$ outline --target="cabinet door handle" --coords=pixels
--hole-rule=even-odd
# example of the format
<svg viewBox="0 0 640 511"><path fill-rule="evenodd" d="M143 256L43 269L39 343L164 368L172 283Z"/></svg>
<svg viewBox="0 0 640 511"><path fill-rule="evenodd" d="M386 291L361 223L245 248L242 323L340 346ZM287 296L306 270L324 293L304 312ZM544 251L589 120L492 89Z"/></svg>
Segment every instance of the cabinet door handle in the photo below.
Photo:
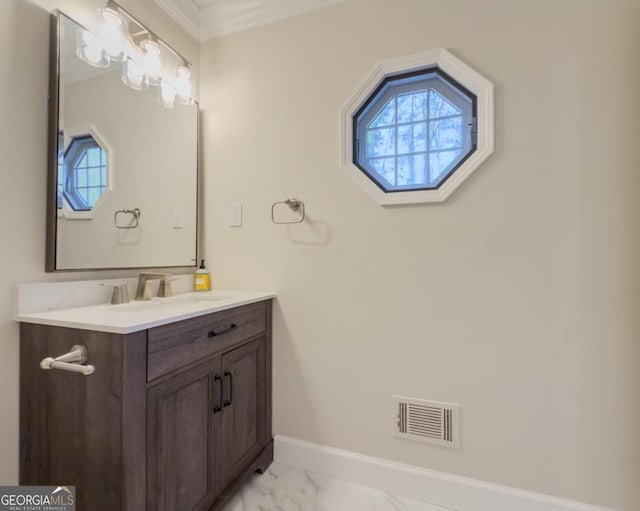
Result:
<svg viewBox="0 0 640 511"><path fill-rule="evenodd" d="M219 385L219 396L218 403L214 406L213 411L213 413L217 413L221 411L222 410L222 406L223 384L223 378L219 376L221 375L216 374L214 377L214 383L216 382L220 382Z"/></svg>
<svg viewBox="0 0 640 511"><path fill-rule="evenodd" d="M225 334L237 328L237 326L235 323L231 323L229 327L225 329L220 331L210 330L208 333L208 338L211 338Z"/></svg>
<svg viewBox="0 0 640 511"><path fill-rule="evenodd" d="M233 391L233 376L231 372L227 371L224 372L224 377L228 377L229 379L229 395L228 399L225 400L223 406L226 407L231 405L232 403Z"/></svg>

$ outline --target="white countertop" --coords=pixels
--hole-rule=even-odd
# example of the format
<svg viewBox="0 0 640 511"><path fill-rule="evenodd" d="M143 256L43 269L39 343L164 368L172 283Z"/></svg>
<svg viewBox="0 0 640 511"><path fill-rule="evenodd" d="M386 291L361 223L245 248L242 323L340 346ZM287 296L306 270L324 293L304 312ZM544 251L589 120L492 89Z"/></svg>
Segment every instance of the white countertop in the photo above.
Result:
<svg viewBox="0 0 640 511"><path fill-rule="evenodd" d="M126 304L115 305L107 304L98 304L36 312L18 311L15 320L22 322L124 334L159 326L239 306L274 298L276 294L269 292L232 291L215 290L214 291L185 293L167 298L153 298L147 301L132 301Z"/></svg>

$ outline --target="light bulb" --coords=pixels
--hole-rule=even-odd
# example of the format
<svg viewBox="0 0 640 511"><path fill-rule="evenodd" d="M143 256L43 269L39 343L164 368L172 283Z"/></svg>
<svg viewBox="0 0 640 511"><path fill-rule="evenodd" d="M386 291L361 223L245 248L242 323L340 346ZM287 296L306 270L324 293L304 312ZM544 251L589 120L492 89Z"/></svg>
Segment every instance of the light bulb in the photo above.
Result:
<svg viewBox="0 0 640 511"><path fill-rule="evenodd" d="M187 105L193 104L192 92L191 75L191 71L185 66L179 66L177 70L178 78L177 76L176 85L177 93L180 103Z"/></svg>
<svg viewBox="0 0 640 511"><path fill-rule="evenodd" d="M126 58L124 50L124 44L123 23L121 18L117 12L110 8L104 8L99 10L100 14L100 19L99 32L104 42L106 51L111 61L123 62Z"/></svg>
<svg viewBox="0 0 640 511"><path fill-rule="evenodd" d="M102 60L103 56L103 52L100 48L90 47L88 46L83 49L83 55L86 59L90 63L95 66L98 66Z"/></svg>
<svg viewBox="0 0 640 511"><path fill-rule="evenodd" d="M160 87L160 91L159 102L167 108L174 108L177 93L176 88L172 85L164 80L162 80Z"/></svg>
<svg viewBox="0 0 640 511"><path fill-rule="evenodd" d="M87 46L96 47L103 47L102 42L99 37L95 35L87 30L83 30L81 34L82 34L82 39L83 43Z"/></svg>
<svg viewBox="0 0 640 511"><path fill-rule="evenodd" d="M122 81L131 88L137 90L145 90L148 88L149 84L148 78L143 67L139 64L131 59L127 59L124 64L123 67Z"/></svg>
<svg viewBox="0 0 640 511"><path fill-rule="evenodd" d="M109 67L109 61L106 55L103 41L98 37L87 30L82 30L77 33L76 42L76 53L79 58L85 62L95 67Z"/></svg>
<svg viewBox="0 0 640 511"><path fill-rule="evenodd" d="M148 38L141 43L141 47L144 53L144 67L149 80L150 85L160 85L161 80L162 68L161 49L158 43Z"/></svg>

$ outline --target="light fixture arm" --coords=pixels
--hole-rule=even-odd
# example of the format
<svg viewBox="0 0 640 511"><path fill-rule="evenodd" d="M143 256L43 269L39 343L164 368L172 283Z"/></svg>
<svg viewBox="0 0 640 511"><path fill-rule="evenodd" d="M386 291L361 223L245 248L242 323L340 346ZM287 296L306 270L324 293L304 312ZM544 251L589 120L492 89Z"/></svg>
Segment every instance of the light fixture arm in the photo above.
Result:
<svg viewBox="0 0 640 511"><path fill-rule="evenodd" d="M192 64L184 56L167 43L154 32L141 22L133 15L114 0L107 0L106 7L115 11L122 15L135 24L138 31L129 34L130 37L135 37L144 36L155 41L177 57L181 61L181 65L191 70ZM138 47L138 42L134 40L133 43Z"/></svg>

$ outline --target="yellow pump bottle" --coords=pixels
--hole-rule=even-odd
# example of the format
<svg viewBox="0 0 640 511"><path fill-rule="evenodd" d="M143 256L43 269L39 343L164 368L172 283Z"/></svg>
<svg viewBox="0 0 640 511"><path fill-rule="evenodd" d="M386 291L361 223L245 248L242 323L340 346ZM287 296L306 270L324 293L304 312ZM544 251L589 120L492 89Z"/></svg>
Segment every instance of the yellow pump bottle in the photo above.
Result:
<svg viewBox="0 0 640 511"><path fill-rule="evenodd" d="M202 259L199 269L195 272L194 279L194 287L195 291L208 291L211 289L210 272L205 268L204 259Z"/></svg>

